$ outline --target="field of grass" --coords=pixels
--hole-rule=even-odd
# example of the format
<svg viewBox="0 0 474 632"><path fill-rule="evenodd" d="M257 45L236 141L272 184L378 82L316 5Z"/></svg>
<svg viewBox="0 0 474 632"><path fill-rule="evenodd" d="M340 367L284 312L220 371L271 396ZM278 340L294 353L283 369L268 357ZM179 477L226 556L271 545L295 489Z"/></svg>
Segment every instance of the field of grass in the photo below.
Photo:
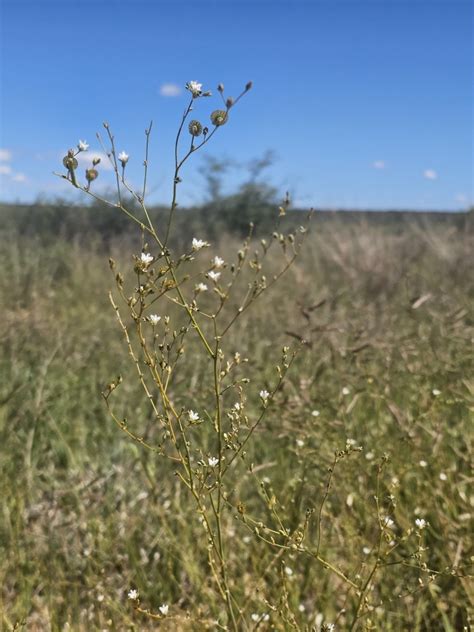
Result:
<svg viewBox="0 0 474 632"><path fill-rule="evenodd" d="M427 221L372 222L366 217L346 222L343 215L324 222L314 220L300 258L275 287L243 315L224 344L229 358L236 352L250 361L240 363L238 377L250 379L246 394L249 418L259 410L258 391L274 387L283 346L303 346L248 447L245 459L235 461L229 508L223 515L230 583L242 613L238 629L253 630L353 630L456 632L469 629L474 605L472 578L473 479L471 466L474 395L473 353L473 233L471 224ZM113 407L135 433L153 444L161 432L137 383L124 340L106 293L116 287L107 260L112 255L132 287L131 255L140 251L140 239L115 237L104 246L99 235L83 241L58 239L46 244L31 234L23 238L12 230L0 240L0 498L0 630L27 630L31 632L225 629L226 620L208 561L206 534L190 497L171 464L132 440L109 417L101 392L120 373L124 381L113 396ZM206 379L210 368L190 343L171 394L177 405L204 411L213 395ZM223 236L210 249L230 263L239 247L236 238ZM161 604L169 604L169 614L159 621L137 611L126 593L138 589L142 607L156 613ZM292 533L284 547L270 529ZM201 425L203 446L212 443L211 430ZM280 265L276 254L269 257L270 274ZM298 540L304 538L306 552L299 551Z"/></svg>

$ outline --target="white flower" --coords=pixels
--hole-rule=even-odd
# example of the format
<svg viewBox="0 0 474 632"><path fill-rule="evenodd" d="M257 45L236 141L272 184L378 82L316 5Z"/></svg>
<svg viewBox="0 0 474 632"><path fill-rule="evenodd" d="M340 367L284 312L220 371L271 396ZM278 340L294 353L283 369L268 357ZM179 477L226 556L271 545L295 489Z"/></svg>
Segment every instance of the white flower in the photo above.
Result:
<svg viewBox="0 0 474 632"><path fill-rule="evenodd" d="M270 395L270 393L266 390L261 390L259 393L260 398L265 402L267 401Z"/></svg>
<svg viewBox="0 0 474 632"><path fill-rule="evenodd" d="M79 151L87 151L89 147L89 145L86 141L80 140L79 141L77 146Z"/></svg>
<svg viewBox="0 0 474 632"><path fill-rule="evenodd" d="M135 589L131 589L128 593L128 598L133 601L134 601L138 600L139 596L139 594L137 590Z"/></svg>
<svg viewBox="0 0 474 632"><path fill-rule="evenodd" d="M320 411L317 410L313 410L311 413L312 416L314 417L318 417L320 415Z"/></svg>
<svg viewBox="0 0 474 632"><path fill-rule="evenodd" d="M195 291L198 292L203 292L208 290L208 289L207 285L203 283L200 283L195 286Z"/></svg>
<svg viewBox="0 0 474 632"><path fill-rule="evenodd" d="M218 465L219 461L219 459L215 457L209 457L208 460L208 464L210 467L214 467Z"/></svg>
<svg viewBox="0 0 474 632"><path fill-rule="evenodd" d="M256 622L263 621L269 621L270 616L269 615L268 613L261 614L261 615L256 613L252 613L251 616L252 621Z"/></svg>
<svg viewBox="0 0 474 632"><path fill-rule="evenodd" d="M362 551L365 555L369 555L371 553L371 549L368 547L363 547Z"/></svg>
<svg viewBox="0 0 474 632"><path fill-rule="evenodd" d="M427 467L428 463L424 460L420 460L419 465L424 468Z"/></svg>
<svg viewBox="0 0 474 632"><path fill-rule="evenodd" d="M222 273L219 272L209 271L208 274L208 276L212 281L217 282Z"/></svg>
<svg viewBox="0 0 474 632"><path fill-rule="evenodd" d="M441 394L441 391L435 388L431 390L433 391L432 392L433 396L437 397L438 396Z"/></svg>
<svg viewBox="0 0 474 632"><path fill-rule="evenodd" d="M159 610L163 616L166 616L168 613L169 609L169 605L167 604L162 604L159 608Z"/></svg>
<svg viewBox="0 0 474 632"><path fill-rule="evenodd" d="M445 481L447 480L447 475L443 472L442 471L439 475L440 480Z"/></svg>
<svg viewBox="0 0 474 632"><path fill-rule="evenodd" d="M355 446L357 441L351 438L347 438L349 439L346 439L346 445L349 446Z"/></svg>
<svg viewBox="0 0 474 632"><path fill-rule="evenodd" d="M346 396L350 394L350 389L347 387L343 387L342 389L342 393L345 397Z"/></svg>
<svg viewBox="0 0 474 632"><path fill-rule="evenodd" d="M122 151L118 156L118 158L121 162L123 167L125 166L129 159L129 156L126 152Z"/></svg>
<svg viewBox="0 0 474 632"><path fill-rule="evenodd" d="M190 422L195 422L199 421L199 413L196 412L192 410L189 410L187 414L188 414L188 418Z"/></svg>
<svg viewBox="0 0 474 632"><path fill-rule="evenodd" d="M418 529L423 529L427 526L427 522L422 518L415 520L415 524Z"/></svg>
<svg viewBox="0 0 474 632"><path fill-rule="evenodd" d="M390 517L386 516L381 518L381 522L382 526L386 527L390 529L391 528L394 526L394 522Z"/></svg>
<svg viewBox="0 0 474 632"><path fill-rule="evenodd" d="M150 264L153 260L153 255L152 255L149 253L142 252L140 258L141 262L145 264L146 265Z"/></svg>
<svg viewBox="0 0 474 632"><path fill-rule="evenodd" d="M234 410L236 411L240 411L242 408L241 404L239 403L241 402L236 402L233 406Z"/></svg>
<svg viewBox="0 0 474 632"><path fill-rule="evenodd" d="M192 243L192 247L193 251L198 251L205 247L209 247L210 245L208 242L200 239L193 238Z"/></svg>
<svg viewBox="0 0 474 632"><path fill-rule="evenodd" d="M303 440L299 439L298 440L297 438L296 443L298 447L303 447L305 445Z"/></svg>
<svg viewBox="0 0 474 632"><path fill-rule="evenodd" d="M149 316L149 320L155 327L161 319L161 317L155 314L153 314Z"/></svg>
<svg viewBox="0 0 474 632"><path fill-rule="evenodd" d="M293 570L289 567L287 566L286 565L284 570L286 575L290 577L293 575Z"/></svg>
<svg viewBox="0 0 474 632"><path fill-rule="evenodd" d="M212 261L213 266L217 269L219 269L223 267L225 262L224 261L223 259L216 255Z"/></svg>
<svg viewBox="0 0 474 632"><path fill-rule="evenodd" d="M186 83L185 88L191 92L193 97L194 98L198 97L201 95L202 91L202 83L200 83L196 81L190 81Z"/></svg>

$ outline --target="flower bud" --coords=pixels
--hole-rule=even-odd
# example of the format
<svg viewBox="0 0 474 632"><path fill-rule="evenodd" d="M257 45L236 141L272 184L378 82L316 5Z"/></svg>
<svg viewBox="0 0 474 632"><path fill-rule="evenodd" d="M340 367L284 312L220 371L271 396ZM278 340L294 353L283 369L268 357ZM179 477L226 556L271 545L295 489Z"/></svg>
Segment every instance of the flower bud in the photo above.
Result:
<svg viewBox="0 0 474 632"><path fill-rule="evenodd" d="M228 113L223 110L216 110L211 113L210 118L213 125L217 126L221 126L225 124L227 122L228 118Z"/></svg>
<svg viewBox="0 0 474 632"><path fill-rule="evenodd" d="M250 81L246 84L245 89L245 91L249 91L252 87L254 82Z"/></svg>
<svg viewBox="0 0 474 632"><path fill-rule="evenodd" d="M99 157L97 157L93 159L93 164L94 166L98 165L101 161L101 158Z"/></svg>
<svg viewBox="0 0 474 632"><path fill-rule="evenodd" d="M225 92L224 91L224 85L221 83L219 83L217 87L217 90L221 93Z"/></svg>
<svg viewBox="0 0 474 632"><path fill-rule="evenodd" d="M228 97L226 100L226 107L230 109L234 103L234 101L233 97Z"/></svg>

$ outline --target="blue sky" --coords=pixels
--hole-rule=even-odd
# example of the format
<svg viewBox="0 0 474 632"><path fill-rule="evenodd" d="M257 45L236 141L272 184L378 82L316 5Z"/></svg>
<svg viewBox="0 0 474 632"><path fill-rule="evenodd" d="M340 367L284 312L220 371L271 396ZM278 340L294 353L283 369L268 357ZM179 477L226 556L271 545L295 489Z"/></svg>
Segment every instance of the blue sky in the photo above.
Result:
<svg viewBox="0 0 474 632"><path fill-rule="evenodd" d="M231 113L231 118L205 150L215 158L229 158L242 167L230 170L225 179L229 191L246 176L243 165L273 149L276 158L265 178L283 194L288 189L298 205L319 207L441 209L463 209L473 200L472 181L472 3L455 0L320 0L200 1L188 2L124 0L3 0L1 57L0 200L32 201L39 196L68 196L77 201L80 195L51 174L61 167L61 155L81 138L89 141L93 156L100 150L94 135L107 119L115 133L118 148L131 155L127 168L132 183L140 183L145 125L153 118L149 179L151 202L166 202L170 198L173 138L187 98L183 88L187 80L197 80L216 93L212 99L199 99L193 115L205 123L212 108L218 107L217 82L224 82L227 94L235 96L249 79L255 86ZM184 174L180 204L198 203L205 196L201 157L197 153ZM112 182L112 173L102 170L97 185L99 191Z"/></svg>

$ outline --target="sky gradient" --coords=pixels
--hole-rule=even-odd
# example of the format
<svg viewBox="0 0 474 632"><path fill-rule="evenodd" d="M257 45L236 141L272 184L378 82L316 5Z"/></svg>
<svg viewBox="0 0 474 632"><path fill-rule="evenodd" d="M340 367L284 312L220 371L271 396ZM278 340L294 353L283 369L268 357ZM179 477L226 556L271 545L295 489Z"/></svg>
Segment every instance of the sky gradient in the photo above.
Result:
<svg viewBox="0 0 474 632"><path fill-rule="evenodd" d="M296 205L320 208L343 208L459 210L473 203L472 87L473 83L472 3L458 0L345 0L199 1L192 2L112 0L2 0L0 168L0 201L29 201L60 196L80 202L81 195L51 173L61 169L61 156L80 139L89 141L94 156L100 149L94 135L107 119L115 133L118 151L124 150L131 156L127 168L131 181L138 185L141 179L145 128L153 118L149 178L150 202L166 202L170 200L174 135L187 99L183 86L189 79L201 82L216 95L196 103L194 115L206 125L210 111L220 105L215 87L222 81L228 94L235 96L249 79L255 83L252 90L231 113L229 122L205 149L210 156L235 161L224 180L229 191L246 177L245 165L272 149L276 159L265 172L267 181L283 194L289 189ZM205 195L202 154L197 154L185 172L180 201L183 206L200 202ZM112 173L102 169L97 185L98 192L112 183Z"/></svg>

